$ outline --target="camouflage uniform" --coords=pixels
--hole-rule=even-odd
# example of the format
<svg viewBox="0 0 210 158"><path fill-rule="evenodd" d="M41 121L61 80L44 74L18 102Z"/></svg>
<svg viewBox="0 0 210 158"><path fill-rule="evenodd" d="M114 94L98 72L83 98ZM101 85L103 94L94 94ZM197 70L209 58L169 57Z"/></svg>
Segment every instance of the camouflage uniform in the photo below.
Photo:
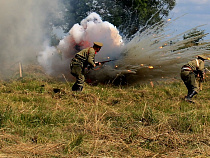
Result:
<svg viewBox="0 0 210 158"><path fill-rule="evenodd" d="M82 90L85 79L84 72L85 68L89 65L91 66L89 67L94 67L95 51L92 47L91 47L84 49L76 54L74 58L72 60L70 65L71 73L75 78L76 76L76 81L72 88L73 91L77 90L81 91Z"/></svg>
<svg viewBox="0 0 210 158"><path fill-rule="evenodd" d="M84 82L85 80L84 71L87 66L89 66L89 68L93 68L95 65L95 61L94 63L95 58L95 54L100 50L103 45L102 43L98 42L94 42L94 43L93 47L91 47L84 49L77 53L73 59L72 60L70 65L71 73L75 78L76 76L76 81L72 88L72 91L82 91Z"/></svg>
<svg viewBox="0 0 210 158"><path fill-rule="evenodd" d="M187 64L182 67L181 72L181 78L183 81L188 90L188 95L187 93L186 99L190 101L193 96L198 93L199 90L198 85L196 78L196 77L200 76L199 77L203 78L204 68L204 60L208 59L208 58L202 55L199 55L198 58L188 62Z"/></svg>

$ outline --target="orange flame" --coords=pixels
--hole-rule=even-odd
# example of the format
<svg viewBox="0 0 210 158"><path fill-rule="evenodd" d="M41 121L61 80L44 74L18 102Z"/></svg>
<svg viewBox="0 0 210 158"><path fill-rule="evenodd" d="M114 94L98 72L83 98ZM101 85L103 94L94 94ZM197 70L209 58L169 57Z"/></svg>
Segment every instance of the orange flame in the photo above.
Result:
<svg viewBox="0 0 210 158"><path fill-rule="evenodd" d="M154 88L154 84L151 80L150 84L152 88Z"/></svg>
<svg viewBox="0 0 210 158"><path fill-rule="evenodd" d="M153 69L155 67L151 66L148 66L149 69Z"/></svg>

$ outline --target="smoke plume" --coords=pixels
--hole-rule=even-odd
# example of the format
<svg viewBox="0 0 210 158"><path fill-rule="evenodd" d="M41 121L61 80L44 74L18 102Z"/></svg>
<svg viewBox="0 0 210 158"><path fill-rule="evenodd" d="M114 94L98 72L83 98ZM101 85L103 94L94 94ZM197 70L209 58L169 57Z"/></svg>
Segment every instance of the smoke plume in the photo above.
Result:
<svg viewBox="0 0 210 158"><path fill-rule="evenodd" d="M47 34L49 30L49 18L52 17L58 18L59 16L58 11L59 9L58 0L9 0L0 0L0 25L1 23L0 30L0 72L5 71L3 72L8 72L10 68L18 62L36 62L36 57L38 53L42 49L44 41L48 38Z"/></svg>
<svg viewBox="0 0 210 158"><path fill-rule="evenodd" d="M67 79L74 79L70 74L69 63L76 53L84 48L92 46L94 41L102 42L104 45L100 51L96 56L96 61L114 60L94 70L88 71L87 78L90 82L116 82L127 81L131 83L135 81L144 80L151 80L174 76L179 76L180 67L198 54L209 54L209 46L204 40L202 44L191 47L186 47L187 44L194 40L195 37L183 40L182 38L185 33L190 32L193 28L186 32L176 35L169 31L166 31L173 22L166 20L142 31L137 32L132 39L123 39L126 35L122 37L116 27L107 21L103 21L101 17L96 13L91 13L79 23L74 25L69 31L68 35L62 39L57 47L50 46L49 41L49 33L51 28L51 21L57 19L62 18L60 14L62 3L58 0L10 0L0 1L0 21L1 25L0 30L0 74L6 74L16 63L21 62L27 63L38 62L46 71L50 75L58 77L64 74Z"/></svg>
<svg viewBox="0 0 210 158"><path fill-rule="evenodd" d="M96 70L89 71L86 75L87 81L92 82L107 82L112 83L116 82L133 83L136 81L144 81L153 80L171 77L179 77L180 70L181 66L199 54L209 54L208 43L204 42L198 45L191 47L186 46L198 37L193 37L183 40L183 35L193 30L194 28L180 34L176 34L168 29L173 22L169 20L162 21L146 29L142 33L142 31L137 32L131 40L121 38L118 29L108 22L102 20L100 16L96 13L92 13L82 20L80 24L76 24L70 29L69 34L63 40L62 39L57 47L46 47L46 50L40 53L39 60L41 64L45 67L48 73L57 75L62 73L66 73L70 79L71 77L69 70L69 63L76 53L84 48L92 46L94 41L102 42L104 45L101 50L96 56L96 61L100 61L112 59L115 60L105 64ZM203 34L198 36L204 36Z"/></svg>
<svg viewBox="0 0 210 158"><path fill-rule="evenodd" d="M57 47L52 47L46 46L46 49L44 51L40 52L38 60L43 66L49 74L58 76L59 75L61 76L62 73L69 77L70 77L69 65L70 61L74 56L77 52L87 47L92 47L94 42L102 42L104 45L100 51L96 56L96 61L101 61L111 59L115 59L119 57L121 52L122 46L123 45L122 38L119 33L116 27L110 23L102 20L99 15L95 13L90 13L86 18L82 20L80 24L75 24L70 30L68 35L62 39Z"/></svg>

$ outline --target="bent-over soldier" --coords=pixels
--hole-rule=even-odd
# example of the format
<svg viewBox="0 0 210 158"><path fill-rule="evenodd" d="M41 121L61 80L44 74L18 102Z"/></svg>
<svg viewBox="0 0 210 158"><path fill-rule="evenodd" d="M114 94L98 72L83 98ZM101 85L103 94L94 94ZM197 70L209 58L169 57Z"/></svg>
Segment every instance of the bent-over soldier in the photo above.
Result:
<svg viewBox="0 0 210 158"><path fill-rule="evenodd" d="M185 96L186 101L192 102L192 100L191 100L194 95L198 94L199 90L198 83L196 79L198 77L200 77L201 80L203 80L204 66L204 60L205 60L209 59L204 55L199 55L196 57L198 58L188 62L186 65L182 66L181 71L181 78L183 81L188 90L188 93L186 97Z"/></svg>
<svg viewBox="0 0 210 158"><path fill-rule="evenodd" d="M78 52L72 60L70 64L71 73L75 78L76 76L76 81L72 88L72 91L82 91L84 82L85 80L84 71L87 66L91 67L89 68L94 68L96 66L95 61L95 54L100 51L100 50L103 45L102 43L98 42L94 42L94 43L93 47L89 47Z"/></svg>

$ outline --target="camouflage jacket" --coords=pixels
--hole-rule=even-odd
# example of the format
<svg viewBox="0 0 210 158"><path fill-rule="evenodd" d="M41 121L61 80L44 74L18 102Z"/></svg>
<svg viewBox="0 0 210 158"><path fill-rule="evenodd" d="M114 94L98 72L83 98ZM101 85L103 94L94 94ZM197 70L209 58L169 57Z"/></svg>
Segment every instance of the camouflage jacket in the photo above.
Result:
<svg viewBox="0 0 210 158"><path fill-rule="evenodd" d="M200 59L195 59L193 60L188 62L186 65L187 66L191 68L193 72L195 72L197 74L203 74L204 72L204 61Z"/></svg>
<svg viewBox="0 0 210 158"><path fill-rule="evenodd" d="M84 49L79 52L75 55L75 58L81 60L84 64L86 67L89 63L90 66L94 67L95 54L95 50L91 47Z"/></svg>

